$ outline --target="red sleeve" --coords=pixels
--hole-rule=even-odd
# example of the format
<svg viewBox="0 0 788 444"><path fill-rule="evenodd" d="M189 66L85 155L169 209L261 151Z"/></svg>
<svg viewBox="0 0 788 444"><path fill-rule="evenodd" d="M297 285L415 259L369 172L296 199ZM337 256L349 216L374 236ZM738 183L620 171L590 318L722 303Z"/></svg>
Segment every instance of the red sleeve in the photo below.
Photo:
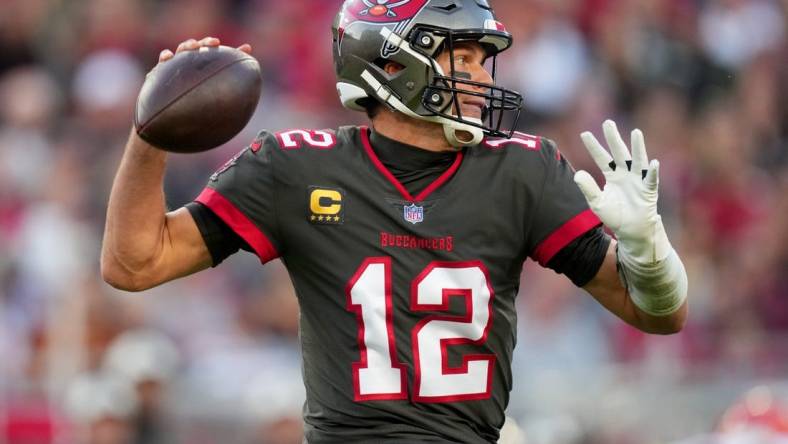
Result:
<svg viewBox="0 0 788 444"><path fill-rule="evenodd" d="M236 233L249 244L263 264L280 256L279 254L266 235L240 210L230 201L214 189L206 188L203 191L195 200L209 208L231 228Z"/></svg>
<svg viewBox="0 0 788 444"><path fill-rule="evenodd" d="M209 209L250 246L263 263L278 257L281 250L278 237L278 223L276 197L277 182L275 176L273 153L278 150L278 144L273 136L262 131L253 142L234 156L212 175L207 186L195 200Z"/></svg>
<svg viewBox="0 0 788 444"><path fill-rule="evenodd" d="M600 225L601 221L589 208L569 220L549 235L542 241L538 244L532 255L535 260L542 266L546 266L557 253L576 239Z"/></svg>
<svg viewBox="0 0 788 444"><path fill-rule="evenodd" d="M543 138L541 144L542 168L544 168L543 182L538 192L539 200L534 212L529 234L530 240L530 256L542 266L546 266L554 256L571 243L591 230L601 225L601 221L589 208L585 198L573 179L575 171L566 158L562 156L553 142Z"/></svg>

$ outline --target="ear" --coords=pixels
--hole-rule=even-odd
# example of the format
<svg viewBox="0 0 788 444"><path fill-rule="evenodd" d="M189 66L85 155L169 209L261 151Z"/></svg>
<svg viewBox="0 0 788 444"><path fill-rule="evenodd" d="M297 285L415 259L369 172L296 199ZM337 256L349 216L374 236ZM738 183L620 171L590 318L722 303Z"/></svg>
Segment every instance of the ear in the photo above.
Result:
<svg viewBox="0 0 788 444"><path fill-rule="evenodd" d="M404 66L396 62L390 61L389 63L388 61L384 67L384 70L387 74L392 75L397 73L404 69Z"/></svg>

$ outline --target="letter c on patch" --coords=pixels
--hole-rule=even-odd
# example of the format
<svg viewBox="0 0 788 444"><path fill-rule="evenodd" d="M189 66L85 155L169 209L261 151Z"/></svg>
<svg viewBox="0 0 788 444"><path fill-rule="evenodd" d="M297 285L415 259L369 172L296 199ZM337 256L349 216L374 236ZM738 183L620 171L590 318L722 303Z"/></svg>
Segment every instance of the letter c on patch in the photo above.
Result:
<svg viewBox="0 0 788 444"><path fill-rule="evenodd" d="M342 204L342 196L340 192L334 190L316 189L312 191L310 198L310 209L313 214L320 215L336 215L341 212Z"/></svg>

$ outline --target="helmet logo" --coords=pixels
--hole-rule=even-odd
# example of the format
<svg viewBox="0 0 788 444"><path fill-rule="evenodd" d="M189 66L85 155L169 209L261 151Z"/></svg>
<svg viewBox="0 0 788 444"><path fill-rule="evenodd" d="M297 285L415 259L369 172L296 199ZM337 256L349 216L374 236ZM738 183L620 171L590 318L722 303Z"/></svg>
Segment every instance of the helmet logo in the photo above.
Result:
<svg viewBox="0 0 788 444"><path fill-rule="evenodd" d="M380 17L384 15L391 18L398 17L394 9L400 6L402 6L410 2L412 0L402 0L392 3L388 0L375 0L376 4L369 0L361 0L368 8L359 12L360 15L370 15L374 17Z"/></svg>
<svg viewBox="0 0 788 444"><path fill-rule="evenodd" d="M348 0L342 10L345 12L345 26L355 21L362 21L376 23L390 23L403 21L413 18L424 7L428 0Z"/></svg>
<svg viewBox="0 0 788 444"><path fill-rule="evenodd" d="M346 30L357 22L376 24L393 24L392 32L400 35L407 27L413 18L425 7L429 0L347 0L342 7L338 29L340 52L342 38ZM381 49L381 57L387 58L397 52L399 48L389 43L385 43Z"/></svg>

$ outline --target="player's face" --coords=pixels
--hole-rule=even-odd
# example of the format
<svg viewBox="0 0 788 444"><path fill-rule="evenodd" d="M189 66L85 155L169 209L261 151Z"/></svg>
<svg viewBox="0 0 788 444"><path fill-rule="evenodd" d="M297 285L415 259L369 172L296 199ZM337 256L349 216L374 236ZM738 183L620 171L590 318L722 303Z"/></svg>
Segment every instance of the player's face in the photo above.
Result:
<svg viewBox="0 0 788 444"><path fill-rule="evenodd" d="M487 57L486 52L480 44L473 42L463 42L455 44L453 52L454 64L454 73L451 72L451 52L445 49L436 59L443 70L447 75L484 84L493 85L493 79L485 64ZM481 118L486 102L484 98L471 95L459 94L458 98L463 117ZM488 88L457 83L457 88L463 90L486 93Z"/></svg>

